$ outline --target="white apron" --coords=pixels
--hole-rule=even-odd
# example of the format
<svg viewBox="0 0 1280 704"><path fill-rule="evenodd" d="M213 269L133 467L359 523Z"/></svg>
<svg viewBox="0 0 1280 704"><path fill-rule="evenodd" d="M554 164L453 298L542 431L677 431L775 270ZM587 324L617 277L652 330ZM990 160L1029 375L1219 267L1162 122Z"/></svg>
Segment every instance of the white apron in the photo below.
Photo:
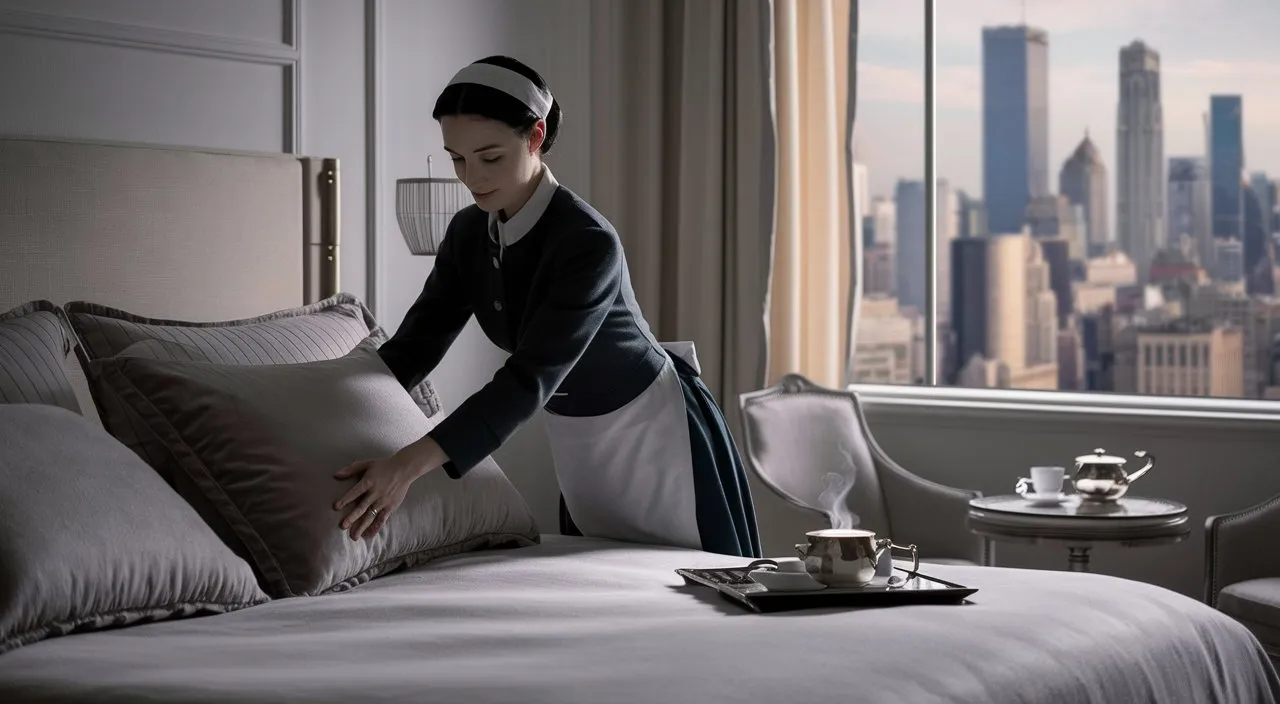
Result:
<svg viewBox="0 0 1280 704"><path fill-rule="evenodd" d="M702 549L697 521L694 478L689 429L683 388L672 360L668 358L653 383L631 402L605 415L586 417L569 417L543 410L560 491L574 523L585 536ZM699 370L692 342L660 343L662 347Z"/></svg>

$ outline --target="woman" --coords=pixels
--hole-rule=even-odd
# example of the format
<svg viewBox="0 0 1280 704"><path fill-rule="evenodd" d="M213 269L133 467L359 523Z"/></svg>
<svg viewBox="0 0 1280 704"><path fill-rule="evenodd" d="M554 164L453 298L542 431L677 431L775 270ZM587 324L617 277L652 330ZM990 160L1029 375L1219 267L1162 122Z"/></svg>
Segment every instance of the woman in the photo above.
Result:
<svg viewBox="0 0 1280 704"><path fill-rule="evenodd" d="M338 473L338 478L363 477L334 507L352 507L339 524L354 540L375 533L401 502L411 482L439 466L455 480L495 450L538 411L543 409L561 495L561 532L759 558L760 546L752 501L743 467L722 415L700 378L692 343L658 344L636 302L619 237L607 220L568 189L559 185L542 159L556 141L562 111L537 72L509 57L488 57L459 70L440 95L433 111L457 174L476 200L452 218L425 286L394 336L379 349L382 359L407 389L431 373L473 313L489 339L511 355L495 376L421 439L389 458L356 463Z"/></svg>

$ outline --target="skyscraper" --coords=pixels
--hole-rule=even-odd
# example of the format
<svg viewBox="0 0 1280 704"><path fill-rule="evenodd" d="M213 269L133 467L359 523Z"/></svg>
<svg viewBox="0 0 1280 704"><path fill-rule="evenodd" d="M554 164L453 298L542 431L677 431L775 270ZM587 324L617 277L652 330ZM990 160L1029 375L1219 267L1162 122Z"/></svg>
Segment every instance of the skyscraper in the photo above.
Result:
<svg viewBox="0 0 1280 704"><path fill-rule="evenodd" d="M895 288L899 304L903 307L913 307L921 313L925 308L925 279L928 273L925 266L926 225L924 221L925 209L925 190L923 181L913 180L899 180L895 189L896 230L895 253L896 259Z"/></svg>
<svg viewBox="0 0 1280 704"><path fill-rule="evenodd" d="M1249 188L1259 200L1262 221L1265 232L1269 235L1277 231L1273 226L1277 205L1275 187L1275 182L1269 178L1266 172L1254 172L1250 175Z"/></svg>
<svg viewBox="0 0 1280 704"><path fill-rule="evenodd" d="M1212 191L1212 225L1214 238L1226 238L1243 239L1243 190L1242 185L1244 162L1242 116L1242 98L1238 95L1215 95L1210 97L1210 109L1208 129L1208 153Z"/></svg>
<svg viewBox="0 0 1280 704"><path fill-rule="evenodd" d="M936 292L938 317L944 322L950 320L951 310L951 242L957 237L959 226L959 202L956 191L946 179L938 179L936 189L936 212L937 232L936 236L937 252Z"/></svg>
<svg viewBox="0 0 1280 704"><path fill-rule="evenodd" d="M1272 295L1276 292L1275 279L1275 266L1276 260L1274 243L1269 231L1270 227L1271 213L1263 211L1265 207L1260 194L1242 179L1241 183L1244 203L1242 224L1244 235L1242 239L1244 277L1248 295Z"/></svg>
<svg viewBox="0 0 1280 704"><path fill-rule="evenodd" d="M1048 194L1048 136L1049 132L1048 79L1048 40L1046 31L1024 26L984 27L983 35L983 195L986 206L989 231L993 234L1019 233L1025 221L1026 208L1031 199Z"/></svg>
<svg viewBox="0 0 1280 704"><path fill-rule="evenodd" d="M968 237L954 240L951 244L952 279L951 284L951 326L954 333L954 344L951 368L947 370L948 383L957 384L959 371L975 357L985 358L988 353L988 305L990 282L988 246L989 240L984 237Z"/></svg>
<svg viewBox="0 0 1280 704"><path fill-rule="evenodd" d="M1211 275L1215 274L1215 251L1213 245L1210 204L1211 192L1208 169L1205 159L1199 157L1171 157L1168 161L1168 215L1167 219L1168 237L1169 244L1176 244L1184 237L1193 240L1200 265Z"/></svg>
<svg viewBox="0 0 1280 704"><path fill-rule="evenodd" d="M958 197L958 220L957 238L984 237L988 234L988 228L986 222L985 205L982 200L973 198L963 191L957 191Z"/></svg>
<svg viewBox="0 0 1280 704"><path fill-rule="evenodd" d="M1119 51L1119 100L1117 118L1117 232L1120 245L1137 266L1139 282L1145 282L1151 262L1157 250L1164 246L1166 235L1165 228L1163 130L1160 85L1160 59L1158 53L1140 41L1134 41Z"/></svg>
<svg viewBox="0 0 1280 704"><path fill-rule="evenodd" d="M1088 248L1087 257L1097 256L1103 252L1110 241L1110 233L1108 225L1109 209L1107 194L1107 171L1100 153L1087 133L1071 156L1064 162L1059 175L1059 193L1067 198L1071 204L1082 206L1084 213L1084 223L1087 236Z"/></svg>
<svg viewBox="0 0 1280 704"><path fill-rule="evenodd" d="M1280 179L1272 179L1270 186L1269 193L1271 197L1270 199L1273 204L1272 221L1271 233L1280 233Z"/></svg>

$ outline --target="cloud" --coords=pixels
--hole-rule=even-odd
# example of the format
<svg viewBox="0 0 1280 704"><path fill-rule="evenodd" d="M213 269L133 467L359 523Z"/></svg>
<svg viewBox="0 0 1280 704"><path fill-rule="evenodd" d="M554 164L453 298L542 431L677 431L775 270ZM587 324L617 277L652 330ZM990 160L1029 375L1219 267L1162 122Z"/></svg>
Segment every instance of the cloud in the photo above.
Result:
<svg viewBox="0 0 1280 704"><path fill-rule="evenodd" d="M1280 125L1280 90L1280 61L1247 60L1243 61L1193 60L1165 63L1161 68L1163 99L1167 113L1172 105L1177 110L1196 109L1195 116L1207 108L1210 94L1240 94L1245 96L1246 116L1260 125ZM1087 107L1096 110L1098 101L1113 110L1118 98L1118 78L1116 68L1109 63L1051 67L1049 77L1051 110L1072 109L1082 102L1096 103ZM923 105L925 88L923 70L884 65L869 61L859 61L857 75L859 104ZM982 102L982 77L978 65L948 65L938 67L937 96L939 108L980 111Z"/></svg>
<svg viewBox="0 0 1280 704"><path fill-rule="evenodd" d="M1216 0L1026 0L1026 23L1034 27L1050 28L1055 35L1111 27L1130 21L1149 24L1152 17L1161 17L1176 6L1179 15L1207 10ZM982 27L1000 24L1021 24L1023 0L938 0L936 32L938 44L973 46L979 41ZM859 34L879 40L904 40L922 42L924 34L924 3L901 0L861 0L859 7Z"/></svg>
<svg viewBox="0 0 1280 704"><path fill-rule="evenodd" d="M1244 122L1248 167L1280 173L1280 90L1280 62L1248 61L1190 60L1165 63L1162 67L1162 103L1165 133L1165 151L1167 156L1203 154L1204 146L1203 114L1207 111L1211 94L1221 93L1244 95ZM899 177L919 178L922 167L924 81L922 71L863 61L858 64L858 158L868 163L875 193L892 193L892 182ZM1110 62L1089 65L1050 67L1050 181L1056 186L1058 168L1088 130L1114 180L1116 112L1119 97L1117 69ZM978 65L938 67L938 173L971 192L980 191L982 79Z"/></svg>
<svg viewBox="0 0 1280 704"><path fill-rule="evenodd" d="M926 96L923 71L859 61L857 76L858 103L885 103L903 105L923 105ZM940 106L979 109L981 102L980 74L975 67L962 66L939 67L937 79L937 98Z"/></svg>
<svg viewBox="0 0 1280 704"><path fill-rule="evenodd" d="M860 104L924 105L925 88L923 71L883 65L870 62L859 62L857 77L858 100ZM973 65L938 66L937 81L937 101L939 109L981 110L983 85L980 67ZM1105 80L1105 69L1097 66L1082 66L1052 70L1050 76L1050 88L1053 93L1078 94L1077 89L1096 92L1100 80Z"/></svg>
<svg viewBox="0 0 1280 704"><path fill-rule="evenodd" d="M1162 76L1172 79L1206 80L1235 82L1257 80L1280 81L1280 61L1245 60L1241 61L1206 60L1192 60L1183 62L1171 63L1162 66Z"/></svg>

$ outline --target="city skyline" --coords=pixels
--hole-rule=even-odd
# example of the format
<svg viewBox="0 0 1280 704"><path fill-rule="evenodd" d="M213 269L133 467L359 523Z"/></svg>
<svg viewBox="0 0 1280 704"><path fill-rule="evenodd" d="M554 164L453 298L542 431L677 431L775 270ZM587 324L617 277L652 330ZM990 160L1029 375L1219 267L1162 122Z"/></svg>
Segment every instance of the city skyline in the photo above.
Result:
<svg viewBox="0 0 1280 704"><path fill-rule="evenodd" d="M1266 27L1280 26L1280 4L1269 0L1125 0L1124 4L1095 0L1025 0L1026 24L1049 33L1049 162L1051 186L1056 191L1057 172L1087 132L1108 168L1108 192L1115 195L1119 50L1138 39L1160 54L1166 160L1173 157L1206 155L1204 120L1213 94L1235 94L1243 97L1246 171L1265 171L1273 178L1280 177L1280 65L1280 49L1273 45ZM920 179L923 174L923 3L903 3L896 0L862 0L859 13L856 158L868 168L870 193L891 198L897 179ZM982 196L982 27L1021 24L1022 0L966 0L938 6L938 176L971 195Z"/></svg>

